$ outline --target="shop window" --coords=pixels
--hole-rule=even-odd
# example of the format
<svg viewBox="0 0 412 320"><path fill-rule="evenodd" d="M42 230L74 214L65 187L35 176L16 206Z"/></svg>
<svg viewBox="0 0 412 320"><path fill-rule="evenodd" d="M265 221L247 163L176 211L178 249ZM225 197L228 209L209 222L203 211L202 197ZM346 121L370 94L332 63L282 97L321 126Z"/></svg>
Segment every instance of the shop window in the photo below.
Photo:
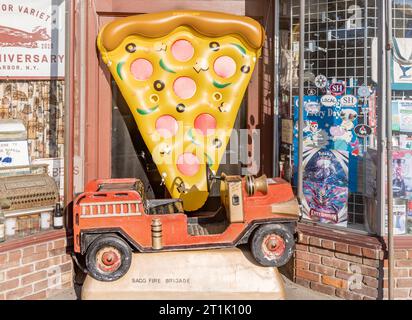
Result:
<svg viewBox="0 0 412 320"><path fill-rule="evenodd" d="M303 128L304 142L303 159L303 187L304 199L302 199L305 220L339 227L344 227L374 233L378 232L374 227L377 219L375 206L371 205L376 199L374 187L367 183L367 173L376 170L370 160L376 152L376 83L372 76L373 63L371 46L377 32L376 1L342 0L338 1L306 0L305 16L305 36L304 43L305 51L304 114L305 127ZM284 29L280 44L282 67L280 92L282 105L282 118L292 118L295 124L295 137L293 145L282 145L281 163L292 172L291 179L295 186L297 182L298 153L297 126L299 102L299 17L300 1L284 1L289 7L289 16L283 18L289 20L289 30Z"/></svg>
<svg viewBox="0 0 412 320"><path fill-rule="evenodd" d="M392 118L393 116L392 127L393 132L392 139L394 149L392 155L393 175L392 173L393 194L394 234L399 235L412 234L412 127L412 1L402 0L397 0L392 3L393 27L392 33L394 46L392 63Z"/></svg>
<svg viewBox="0 0 412 320"><path fill-rule="evenodd" d="M304 122L303 134L304 138L303 164L298 164L303 168L304 220L365 231L369 233L380 233L376 207L377 126L378 69L379 63L378 51L377 0L342 0L338 1L306 0L305 16ZM397 0L393 2L393 26L394 46L392 70L393 161L393 173L391 177L393 183L395 235L412 234L412 42L412 0ZM280 45L281 50L280 99L281 118L293 118L295 139L292 145L281 144L281 164L284 176L291 179L296 187L297 181L298 154L297 125L299 106L299 17L300 1L283 1L288 8L289 15L281 18L289 21L289 29L281 30Z"/></svg>
<svg viewBox="0 0 412 320"><path fill-rule="evenodd" d="M61 210L55 210L63 201L63 188L64 120L63 108L64 102L64 81L45 81L1 80L0 85L0 243L4 241L10 241L37 234L62 226ZM57 212L59 216L59 226L53 224Z"/></svg>

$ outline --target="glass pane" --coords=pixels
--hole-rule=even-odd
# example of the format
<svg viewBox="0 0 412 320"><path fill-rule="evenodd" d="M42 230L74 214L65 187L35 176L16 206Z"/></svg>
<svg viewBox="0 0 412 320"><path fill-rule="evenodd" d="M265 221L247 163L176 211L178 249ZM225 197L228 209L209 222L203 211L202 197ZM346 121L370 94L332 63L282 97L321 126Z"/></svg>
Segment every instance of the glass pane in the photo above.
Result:
<svg viewBox="0 0 412 320"><path fill-rule="evenodd" d="M112 117L112 165L111 169L112 173L112 178L128 178L133 177L141 179L145 186L148 199L153 198L155 195L161 198L165 196L165 190L163 186L160 186L161 179L141 136L128 106L114 81L112 81L113 102Z"/></svg>
<svg viewBox="0 0 412 320"><path fill-rule="evenodd" d="M392 160L393 172L392 176L393 196L393 212L394 234L399 235L412 234L412 28L412 1L400 0L393 2L393 41L394 45L392 67L392 128L392 137L393 145ZM387 230L386 224L384 229Z"/></svg>
<svg viewBox="0 0 412 320"><path fill-rule="evenodd" d="M300 1L282 1L289 4L289 16L281 17L290 21L289 28L281 30L281 66L280 85L281 117L294 121L294 140L292 144L283 143L281 147L282 174L297 186L297 167L301 167L303 171L303 198L304 218L308 220L323 223L330 226L340 226L373 233L377 233L376 200L375 190L376 166L376 139L377 59L376 53L377 49L376 1L342 0L307 0L305 11L305 37L304 41L305 53L304 92L303 163L298 165L298 126L299 102L298 92L299 86L299 9Z"/></svg>

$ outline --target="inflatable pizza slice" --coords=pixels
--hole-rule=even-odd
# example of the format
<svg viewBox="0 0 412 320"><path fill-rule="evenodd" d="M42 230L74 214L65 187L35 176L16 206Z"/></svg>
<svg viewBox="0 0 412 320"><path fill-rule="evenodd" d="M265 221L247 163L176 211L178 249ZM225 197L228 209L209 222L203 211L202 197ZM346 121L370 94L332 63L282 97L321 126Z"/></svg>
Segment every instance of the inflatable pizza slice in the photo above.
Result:
<svg viewBox="0 0 412 320"><path fill-rule="evenodd" d="M251 18L211 12L175 11L133 16L117 20L105 26L101 31L98 38L98 47L105 62L131 110L143 138L172 197L182 198L185 210L191 211L196 210L204 204L208 196L206 166L216 173L226 148L242 100L261 50L264 38L264 31L261 25Z"/></svg>

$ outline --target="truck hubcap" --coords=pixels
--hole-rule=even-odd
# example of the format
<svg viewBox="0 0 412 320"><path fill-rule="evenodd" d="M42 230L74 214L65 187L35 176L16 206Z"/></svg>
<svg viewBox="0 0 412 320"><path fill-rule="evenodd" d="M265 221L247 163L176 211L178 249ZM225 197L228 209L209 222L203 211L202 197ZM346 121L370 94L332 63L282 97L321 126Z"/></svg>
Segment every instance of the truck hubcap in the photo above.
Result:
<svg viewBox="0 0 412 320"><path fill-rule="evenodd" d="M107 247L103 248L97 252L96 257L97 266L101 271L106 272L110 272L110 273L115 271L120 267L121 263L121 255L118 249L117 249L113 247Z"/></svg>
<svg viewBox="0 0 412 320"><path fill-rule="evenodd" d="M283 255L284 251L285 251L286 245L284 239L280 236L276 234L269 234L263 239L262 246L262 251L266 259L272 260L276 259Z"/></svg>

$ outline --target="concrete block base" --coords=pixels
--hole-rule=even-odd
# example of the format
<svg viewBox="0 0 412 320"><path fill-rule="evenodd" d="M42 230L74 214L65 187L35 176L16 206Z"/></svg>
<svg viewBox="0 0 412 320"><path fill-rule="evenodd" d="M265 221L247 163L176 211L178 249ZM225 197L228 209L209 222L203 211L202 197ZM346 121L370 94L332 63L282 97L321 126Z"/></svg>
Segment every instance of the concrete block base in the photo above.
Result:
<svg viewBox="0 0 412 320"><path fill-rule="evenodd" d="M248 251L235 248L229 249L170 252L133 254L132 264L127 274L114 282L101 282L87 276L82 289L82 300L113 300L117 299L142 300L166 300L235 299L244 300L259 299L274 300L285 299L284 284L277 268L262 267L255 262Z"/></svg>

